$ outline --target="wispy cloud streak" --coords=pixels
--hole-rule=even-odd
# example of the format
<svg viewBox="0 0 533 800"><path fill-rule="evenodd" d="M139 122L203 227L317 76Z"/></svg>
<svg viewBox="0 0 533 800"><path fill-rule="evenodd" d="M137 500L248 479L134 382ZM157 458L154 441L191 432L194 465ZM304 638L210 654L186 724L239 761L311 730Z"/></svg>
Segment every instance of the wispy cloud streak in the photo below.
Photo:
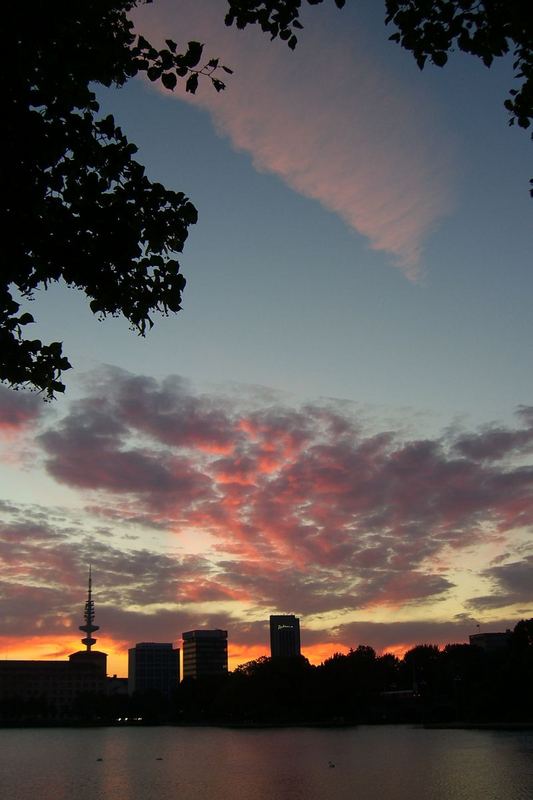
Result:
<svg viewBox="0 0 533 800"><path fill-rule="evenodd" d="M343 32L338 20L328 26L328 9L313 10L295 53L252 28L243 32L224 28L220 3L189 1L179 4L164 0L155 7L145 7L137 17L138 29L155 39L169 37L175 30L207 43L210 51L235 68L226 91L216 95L207 84L201 86L195 98L178 91L177 95L209 110L219 131L229 137L235 148L250 153L257 168L276 174L298 193L316 200L369 240L371 248L388 253L408 277L416 280L421 270L423 242L451 207L452 155L448 136L437 129L424 96L406 86L372 55L358 31Z"/></svg>

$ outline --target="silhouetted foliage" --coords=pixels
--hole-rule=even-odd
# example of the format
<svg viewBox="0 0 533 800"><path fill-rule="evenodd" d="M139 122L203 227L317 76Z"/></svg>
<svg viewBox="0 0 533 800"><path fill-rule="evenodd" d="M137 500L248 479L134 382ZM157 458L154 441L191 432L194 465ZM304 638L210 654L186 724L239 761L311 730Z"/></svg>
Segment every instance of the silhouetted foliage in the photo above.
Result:
<svg viewBox="0 0 533 800"><path fill-rule="evenodd" d="M296 31L303 28L299 19L302 0L228 0L229 9L225 18L226 25L236 24L237 27L242 29L251 24L258 24L264 32L270 33L272 39L277 37L286 42L290 48L294 49L297 43ZM339 9L344 7L346 0L334 0L335 4ZM311 5L319 5L323 0L306 0Z"/></svg>
<svg viewBox="0 0 533 800"><path fill-rule="evenodd" d="M440 0L436 3L429 0L386 0L387 24L392 22L399 30L389 37L412 52L421 70L428 59L441 68L447 63L449 53L456 49L480 59L489 68L495 59L512 53L516 80L521 82L518 88L512 88L504 105L509 112L511 126L515 123L526 130L533 121L533 12L531 0Z"/></svg>
<svg viewBox="0 0 533 800"><path fill-rule="evenodd" d="M515 626L511 642L514 652L528 652L533 653L533 619L529 619L527 620L522 620Z"/></svg>
<svg viewBox="0 0 533 800"><path fill-rule="evenodd" d="M20 298L32 299L36 290L60 281L86 292L92 312L101 316L122 314L141 336L153 325L152 314L178 312L185 282L175 255L182 252L189 226L197 222L197 211L186 196L147 179L144 167L132 158L138 148L129 142L111 115L101 119L93 86L121 86L140 72L171 90L182 80L186 90L194 94L202 77L218 92L226 87L220 76L232 71L214 58L203 59L203 44L192 40L182 52L171 38L160 51L134 32L128 13L148 0L87 0L83 2L31 0L22 4L10 3L4 8L4 61L9 69L9 80L5 82L4 151L4 268L0 285L0 378L15 388L26 384L51 396L65 390L60 375L71 367L59 341L48 344L25 337L25 328L34 321L32 314L20 312ZM259 21L264 29L295 46L295 37L287 32L298 25L298 3L277 0L261 10L262 3L229 3L228 24L234 20L240 27Z"/></svg>
<svg viewBox="0 0 533 800"><path fill-rule="evenodd" d="M202 43L192 40L182 51L171 38L159 50L134 32L129 14L135 7L153 0L51 0L28 0L24 4L9 3L4 7L4 61L10 72L5 84L4 147L4 268L0 285L0 378L15 388L26 385L52 396L65 390L60 376L71 367L59 341L45 344L24 334L34 317L20 308L20 299L32 300L35 291L61 281L84 292L97 316L123 315L141 336L153 325L153 313L176 313L180 308L185 281L175 256L181 253L191 225L197 221L197 211L185 195L148 180L143 166L133 159L137 147L129 142L110 114L102 119L92 86L122 86L139 72L173 90L183 80L187 92L194 93L203 77L218 92L226 88L221 76L232 72L216 58L204 58ZM453 46L478 57L489 67L493 59L512 51L521 88L512 90L506 105L514 122L527 129L533 118L533 27L530 0L440 0L386 0L387 20L399 28L391 37L413 53L421 68L427 58L442 67ZM273 38L278 37L292 49L297 45L302 0L226 0L225 24L243 28L254 23ZM340 9L346 0L333 0ZM313 6L323 0L307 0Z"/></svg>
<svg viewBox="0 0 533 800"><path fill-rule="evenodd" d="M312 694L313 679L315 670L304 656L277 658L262 657L239 667L231 674L230 679L233 683L233 694L239 697L240 719L251 723L305 721L313 711L307 700Z"/></svg>

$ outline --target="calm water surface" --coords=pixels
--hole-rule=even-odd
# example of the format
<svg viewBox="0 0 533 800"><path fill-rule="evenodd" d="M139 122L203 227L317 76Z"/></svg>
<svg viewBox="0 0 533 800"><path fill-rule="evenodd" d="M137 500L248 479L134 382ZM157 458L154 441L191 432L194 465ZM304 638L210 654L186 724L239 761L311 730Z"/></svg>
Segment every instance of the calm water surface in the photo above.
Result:
<svg viewBox="0 0 533 800"><path fill-rule="evenodd" d="M426 730L401 726L336 730L308 729L235 730L211 728L133 728L0 730L0 793L10 800L246 800L483 800L533 800L533 732Z"/></svg>

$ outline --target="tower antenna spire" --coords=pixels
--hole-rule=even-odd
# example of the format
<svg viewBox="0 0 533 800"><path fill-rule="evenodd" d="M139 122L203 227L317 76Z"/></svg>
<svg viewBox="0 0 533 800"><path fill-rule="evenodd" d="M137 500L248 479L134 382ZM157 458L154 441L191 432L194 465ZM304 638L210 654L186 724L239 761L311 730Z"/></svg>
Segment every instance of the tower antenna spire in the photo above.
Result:
<svg viewBox="0 0 533 800"><path fill-rule="evenodd" d="M99 626L94 624L95 611L94 606L94 602L92 598L92 572L91 565L89 565L88 582L88 591L84 609L84 616L85 624L78 627L81 631L86 633L86 636L80 641L87 647L87 652L91 651L92 646L96 643L96 639L92 637L92 633L98 630Z"/></svg>

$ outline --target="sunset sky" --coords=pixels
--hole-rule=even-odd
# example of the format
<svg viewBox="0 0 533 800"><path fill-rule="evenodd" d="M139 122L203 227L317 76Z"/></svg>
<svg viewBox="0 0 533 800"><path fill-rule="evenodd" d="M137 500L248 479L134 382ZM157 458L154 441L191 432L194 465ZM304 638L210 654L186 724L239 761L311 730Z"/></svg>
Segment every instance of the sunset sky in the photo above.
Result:
<svg viewBox="0 0 533 800"><path fill-rule="evenodd" d="M419 71L411 55L387 40L383 2L357 0L338 12L332 2L307 10L296 52L256 30L225 29L221 0L157 0L136 15L137 28L150 40L205 41L205 52L235 70L219 95L205 81L195 97L169 93L139 78L122 89L99 92L103 114L112 113L138 150L149 177L188 194L200 213L180 261L187 280L183 312L163 320L142 340L120 319L97 322L81 295L62 286L40 293L32 304L35 337L62 341L74 369L65 374L67 393L50 404L40 396L0 386L0 460L1 658L61 658L79 648L88 566L92 564L99 648L110 653L109 673L127 674L126 649L138 641L174 641L192 627L227 628L231 667L268 652L268 616L274 612L300 615L303 651L313 662L362 643L401 654L411 643L465 641L475 630L502 630L533 614L533 204L527 190L533 171L529 133L508 126L503 102L512 83L512 58L488 68L457 53L444 68Z"/></svg>

